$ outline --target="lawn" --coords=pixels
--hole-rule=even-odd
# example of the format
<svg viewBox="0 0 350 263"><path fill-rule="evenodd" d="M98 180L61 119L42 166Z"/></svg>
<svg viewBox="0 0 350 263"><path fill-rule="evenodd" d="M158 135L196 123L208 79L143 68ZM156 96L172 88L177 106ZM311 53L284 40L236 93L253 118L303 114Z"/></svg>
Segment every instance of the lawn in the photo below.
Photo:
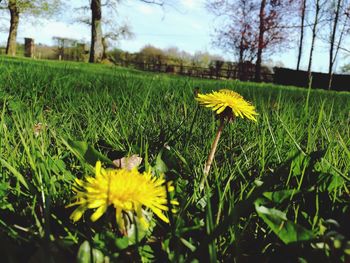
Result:
<svg viewBox="0 0 350 263"><path fill-rule="evenodd" d="M313 90L236 81L204 80L170 75L146 73L135 70L109 66L67 62L37 61L0 57L0 250L4 262L90 262L92 256L96 262L262 262L334 262L350 260L350 229L347 225L350 218L350 93ZM128 231L121 231L115 219L115 210L111 206L102 217L93 223L90 219L93 209L89 209L79 221L74 222L69 218L75 207L67 207L74 199L73 186L76 178L83 180L88 176L94 176L96 160L100 160L104 168L113 167L112 161L136 154L143 158L138 170L142 172L151 172L156 178L163 176L174 185L175 190L167 193L167 198L179 201L174 207L177 211L165 213L171 222L166 223L148 210L149 227L144 227L129 213ZM194 94L195 88L204 93L223 88L234 90L255 106L258 113L257 122L237 117L224 128L207 182L202 188L203 168L219 124L211 110L199 106Z"/></svg>

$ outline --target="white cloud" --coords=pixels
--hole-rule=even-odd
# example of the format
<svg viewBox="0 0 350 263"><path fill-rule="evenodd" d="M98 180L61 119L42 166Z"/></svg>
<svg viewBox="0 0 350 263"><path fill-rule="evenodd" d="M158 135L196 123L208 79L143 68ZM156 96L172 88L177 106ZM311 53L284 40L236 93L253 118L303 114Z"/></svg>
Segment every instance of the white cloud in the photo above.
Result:
<svg viewBox="0 0 350 263"><path fill-rule="evenodd" d="M52 40L52 37L56 36L61 37L70 38L80 40L86 40L90 36L90 32L89 28L84 26L80 24L70 24L62 22L51 21L47 20L41 20L43 21L35 26L33 25L24 25L20 28L20 32L19 37L29 37L34 38L36 43L40 43L51 44Z"/></svg>
<svg viewBox="0 0 350 263"><path fill-rule="evenodd" d="M200 30L204 29L203 28L203 25L200 24L196 22L192 22L190 25L193 29Z"/></svg>
<svg viewBox="0 0 350 263"><path fill-rule="evenodd" d="M138 11L143 14L146 15L151 15L155 13L155 9L152 7L148 5L142 4L141 4L137 6Z"/></svg>
<svg viewBox="0 0 350 263"><path fill-rule="evenodd" d="M200 0L181 0L181 3L185 8L190 9L195 9L199 7L202 3L202 1Z"/></svg>

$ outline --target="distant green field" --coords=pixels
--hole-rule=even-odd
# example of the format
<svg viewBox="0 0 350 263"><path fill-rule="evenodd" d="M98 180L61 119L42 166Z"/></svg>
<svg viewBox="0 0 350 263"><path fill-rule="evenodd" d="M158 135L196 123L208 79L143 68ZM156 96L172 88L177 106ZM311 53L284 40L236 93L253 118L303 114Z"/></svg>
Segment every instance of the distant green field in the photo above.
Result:
<svg viewBox="0 0 350 263"><path fill-rule="evenodd" d="M135 70L109 66L77 63L38 61L0 57L0 247L2 262L81 262L89 262L92 254L96 262L256 262L334 262L350 260L350 189L350 93L342 93L233 81L204 80L170 75L146 73ZM151 169L166 176L176 187L174 196L180 203L175 214L169 213L170 225L152 217L152 227L144 233L122 234L115 225L114 217L104 216L94 223L89 220L89 213L75 224L69 218L74 208L66 208L73 198L72 186L75 179L93 174L96 159L112 160L138 153L143 159L140 170ZM203 175L203 168L218 125L211 110L198 106L193 92L196 87L203 93L223 88L232 89L254 104L259 114L257 123L238 118L224 129L206 187L202 191L199 186Z"/></svg>

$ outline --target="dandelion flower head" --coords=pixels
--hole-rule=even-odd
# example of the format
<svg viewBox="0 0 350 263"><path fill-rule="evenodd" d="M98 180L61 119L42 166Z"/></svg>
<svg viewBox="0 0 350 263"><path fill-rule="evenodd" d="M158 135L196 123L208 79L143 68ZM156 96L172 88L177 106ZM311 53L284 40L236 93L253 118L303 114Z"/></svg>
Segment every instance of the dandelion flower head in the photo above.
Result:
<svg viewBox="0 0 350 263"><path fill-rule="evenodd" d="M148 225L143 213L143 209L148 208L162 220L168 224L169 220L162 212L170 210L168 209L167 191L174 191L174 186L168 181L166 190L165 179L162 177L154 177L151 172L145 172L141 174L136 168L132 170L122 169L103 169L99 160L96 164L96 177L89 176L84 180L76 179L73 191L76 193L75 202L68 206L78 206L71 215L72 221L78 221L87 209L95 209L91 216L92 221L98 220L106 211L110 204L114 206L116 214L116 220L119 227L123 228L123 213L134 213L143 225ZM175 205L178 204L175 200L170 202Z"/></svg>
<svg viewBox="0 0 350 263"><path fill-rule="evenodd" d="M257 121L255 117L259 114L256 112L255 108L251 103L247 101L239 94L231 90L226 89L222 89L218 91L213 91L212 93L206 94L198 94L198 97L196 99L200 104L206 107L210 108L214 111L219 115L225 112L229 109L235 117L239 117L243 118L245 117L253 121Z"/></svg>

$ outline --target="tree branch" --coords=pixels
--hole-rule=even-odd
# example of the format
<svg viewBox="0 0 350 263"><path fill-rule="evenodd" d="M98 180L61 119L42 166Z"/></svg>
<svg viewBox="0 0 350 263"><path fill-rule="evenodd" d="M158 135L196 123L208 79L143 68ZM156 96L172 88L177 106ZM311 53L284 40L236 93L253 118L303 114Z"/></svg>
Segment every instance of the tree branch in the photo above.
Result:
<svg viewBox="0 0 350 263"><path fill-rule="evenodd" d="M165 2L164 1L150 0L139 0L142 2L150 4L155 4L161 6L163 6Z"/></svg>

